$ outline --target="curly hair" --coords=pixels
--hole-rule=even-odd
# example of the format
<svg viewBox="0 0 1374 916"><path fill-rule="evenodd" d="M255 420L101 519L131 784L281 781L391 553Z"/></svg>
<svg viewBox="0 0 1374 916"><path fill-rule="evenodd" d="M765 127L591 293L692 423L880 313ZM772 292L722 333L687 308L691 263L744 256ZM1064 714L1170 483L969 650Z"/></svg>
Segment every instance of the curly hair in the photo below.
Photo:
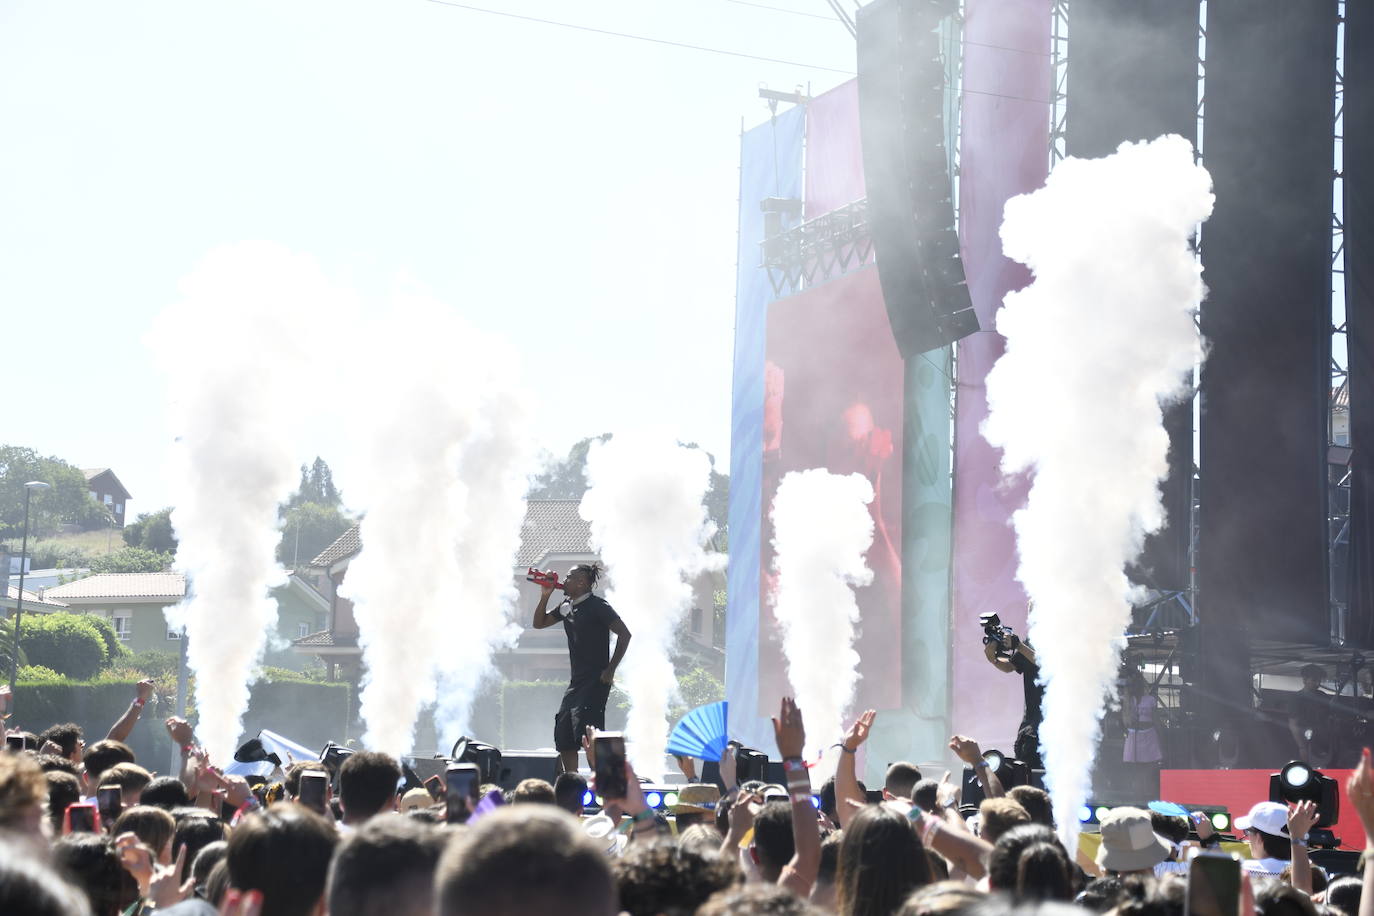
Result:
<svg viewBox="0 0 1374 916"><path fill-rule="evenodd" d="M740 884L744 878L737 864L727 858L673 845L670 841L632 845L611 867L619 890L621 910L635 916L689 916L715 892Z"/></svg>
<svg viewBox="0 0 1374 916"><path fill-rule="evenodd" d="M595 587L600 577L605 570L599 562L593 561L594 562L578 564L572 570L573 573L584 573L588 578L590 587Z"/></svg>

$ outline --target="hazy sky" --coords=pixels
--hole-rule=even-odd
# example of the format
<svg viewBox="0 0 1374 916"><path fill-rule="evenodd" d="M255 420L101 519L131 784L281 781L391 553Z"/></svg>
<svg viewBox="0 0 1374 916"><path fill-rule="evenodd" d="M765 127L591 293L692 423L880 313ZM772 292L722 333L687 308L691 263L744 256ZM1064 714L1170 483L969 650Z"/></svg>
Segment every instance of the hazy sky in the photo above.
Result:
<svg viewBox="0 0 1374 916"><path fill-rule="evenodd" d="M540 406L542 446L559 452L582 436L652 421L727 458L740 126L767 119L757 87L826 89L849 78L846 73L735 57L565 28L422 0L241 0L233 3L7 0L0 8L0 291L6 407L0 442L29 446L83 466L112 466L132 493L131 513L153 511L167 502L164 383L143 340L152 318L177 297L177 282L217 245L267 239L315 257L329 274L380 306L399 279L423 286L483 328L519 340ZM823 0L562 0L485 0L487 9L848 71L854 70L854 43ZM348 404L350 391L327 387L281 393L299 406L305 461L319 453L329 460L344 491L366 418L323 422L321 405ZM364 350L336 355L345 363L405 356Z"/></svg>

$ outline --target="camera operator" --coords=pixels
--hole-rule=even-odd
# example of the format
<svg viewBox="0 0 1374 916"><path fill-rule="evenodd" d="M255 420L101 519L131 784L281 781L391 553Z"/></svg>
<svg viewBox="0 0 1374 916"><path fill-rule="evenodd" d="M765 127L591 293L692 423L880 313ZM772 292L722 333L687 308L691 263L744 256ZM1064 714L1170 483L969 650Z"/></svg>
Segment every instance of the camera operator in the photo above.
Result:
<svg viewBox="0 0 1374 916"><path fill-rule="evenodd" d="M988 661L1001 671L1020 674L1023 682L1024 711L1013 749L1015 757L1036 770L1043 767L1039 751L1038 730L1042 720L1043 687L1037 682L1039 671L1035 650L1001 622L998 614L986 614L979 617L984 629L984 651Z"/></svg>

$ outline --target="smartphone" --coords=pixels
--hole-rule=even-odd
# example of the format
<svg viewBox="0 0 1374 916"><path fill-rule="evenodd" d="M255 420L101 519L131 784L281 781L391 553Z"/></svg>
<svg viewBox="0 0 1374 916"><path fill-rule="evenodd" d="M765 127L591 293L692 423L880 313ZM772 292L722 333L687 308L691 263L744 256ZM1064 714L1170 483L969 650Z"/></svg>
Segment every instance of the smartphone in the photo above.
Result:
<svg viewBox="0 0 1374 916"><path fill-rule="evenodd" d="M786 803L790 803L790 798L788 794L784 792L771 791L764 795L764 802L767 803L778 801Z"/></svg>
<svg viewBox="0 0 1374 916"><path fill-rule="evenodd" d="M82 832L101 833L101 826L99 811L95 805L85 802L78 802L68 805L64 817L64 834Z"/></svg>
<svg viewBox="0 0 1374 916"><path fill-rule="evenodd" d="M122 811L122 791L119 785L106 785L99 787L97 794L97 804L102 822L113 823L120 815Z"/></svg>
<svg viewBox="0 0 1374 916"><path fill-rule="evenodd" d="M480 772L477 765L469 763L454 763L446 767L445 780L446 822L451 823L465 823L477 800L480 787Z"/></svg>
<svg viewBox="0 0 1374 916"><path fill-rule="evenodd" d="M443 800L445 791L444 784L444 780L437 774L425 780L423 784L433 800L437 802Z"/></svg>
<svg viewBox="0 0 1374 916"><path fill-rule="evenodd" d="M605 799L624 799L628 792L625 771L626 757L624 736L622 732L601 732L595 736L595 792Z"/></svg>
<svg viewBox="0 0 1374 916"><path fill-rule="evenodd" d="M232 822L238 810L233 804L228 801L226 797L220 796L220 816L222 821L227 824Z"/></svg>
<svg viewBox="0 0 1374 916"><path fill-rule="evenodd" d="M6 736L6 745L8 750L16 753L25 750L25 740L23 734L12 734Z"/></svg>
<svg viewBox="0 0 1374 916"><path fill-rule="evenodd" d="M1208 851L1199 853L1193 857L1189 866L1184 916L1234 916L1239 910L1241 883L1241 864L1239 858L1229 853Z"/></svg>
<svg viewBox="0 0 1374 916"><path fill-rule="evenodd" d="M326 809L326 797L329 778L325 771L309 770L301 773L298 796L298 801L303 805L323 815Z"/></svg>

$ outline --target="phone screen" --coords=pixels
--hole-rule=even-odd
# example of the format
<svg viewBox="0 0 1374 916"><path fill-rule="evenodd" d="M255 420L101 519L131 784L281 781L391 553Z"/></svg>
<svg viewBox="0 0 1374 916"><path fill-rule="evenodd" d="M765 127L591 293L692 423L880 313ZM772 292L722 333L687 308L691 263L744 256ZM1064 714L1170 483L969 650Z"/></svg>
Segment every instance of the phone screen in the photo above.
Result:
<svg viewBox="0 0 1374 916"><path fill-rule="evenodd" d="M89 803L71 803L66 810L66 833L86 832L99 833L99 819L96 807Z"/></svg>
<svg viewBox="0 0 1374 916"><path fill-rule="evenodd" d="M325 811L328 776L324 771L304 771L300 778L298 799L301 804L321 814Z"/></svg>
<svg viewBox="0 0 1374 916"><path fill-rule="evenodd" d="M441 801L444 797L444 781L439 775L434 775L424 781L424 786L435 801Z"/></svg>
<svg viewBox="0 0 1374 916"><path fill-rule="evenodd" d="M1195 856L1190 862L1185 907L1185 916L1234 916L1239 908L1241 876L1241 866L1238 858L1228 853L1204 852Z"/></svg>
<svg viewBox="0 0 1374 916"><path fill-rule="evenodd" d="M446 793L446 820L450 823L462 823L466 821L477 799L480 786L480 774L477 765L469 763L457 763L448 766L445 772Z"/></svg>
<svg viewBox="0 0 1374 916"><path fill-rule="evenodd" d="M231 823L238 809L225 798L220 798L220 816L222 821L226 823Z"/></svg>
<svg viewBox="0 0 1374 916"><path fill-rule="evenodd" d="M625 773L626 758L624 736L619 732L606 732L597 734L595 741L595 792L605 799L621 799L626 796L628 789Z"/></svg>
<svg viewBox="0 0 1374 916"><path fill-rule="evenodd" d="M25 750L25 740L23 735L6 735L6 745L8 750L19 752Z"/></svg>
<svg viewBox="0 0 1374 916"><path fill-rule="evenodd" d="M99 787L97 795L97 802L102 821L112 823L120 816L122 809L122 795L121 788L116 785L108 785Z"/></svg>

